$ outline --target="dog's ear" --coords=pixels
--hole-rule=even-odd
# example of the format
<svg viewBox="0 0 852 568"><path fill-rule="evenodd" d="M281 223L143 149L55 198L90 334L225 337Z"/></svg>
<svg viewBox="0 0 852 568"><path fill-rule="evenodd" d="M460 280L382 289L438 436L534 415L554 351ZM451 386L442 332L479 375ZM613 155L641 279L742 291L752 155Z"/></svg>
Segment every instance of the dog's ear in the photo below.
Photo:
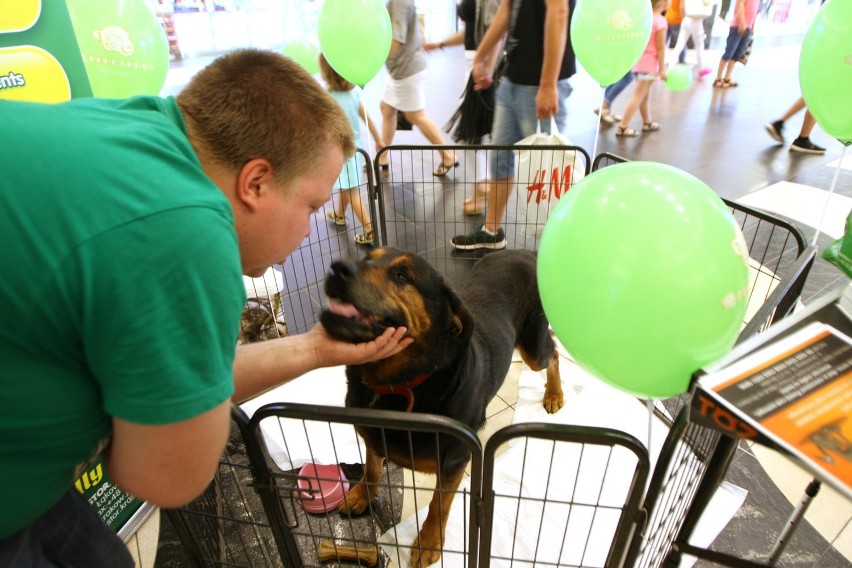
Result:
<svg viewBox="0 0 852 568"><path fill-rule="evenodd" d="M474 322L470 313L462 301L452 288L448 286L446 290L449 303L452 313L451 321L452 325L450 332L453 336L458 336L466 341L470 339L474 328Z"/></svg>

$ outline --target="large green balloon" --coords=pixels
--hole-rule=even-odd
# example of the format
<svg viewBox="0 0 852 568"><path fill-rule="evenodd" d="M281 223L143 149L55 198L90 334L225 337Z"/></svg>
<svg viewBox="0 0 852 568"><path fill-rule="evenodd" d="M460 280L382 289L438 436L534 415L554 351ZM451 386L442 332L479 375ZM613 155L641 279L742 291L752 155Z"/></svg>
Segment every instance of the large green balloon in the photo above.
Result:
<svg viewBox="0 0 852 568"><path fill-rule="evenodd" d="M384 4L379 0L325 0L321 10L318 25L318 36L323 54L333 69L345 79L354 84L363 86L376 75L386 60L390 50L392 30L389 14Z"/></svg>
<svg viewBox="0 0 852 568"><path fill-rule="evenodd" d="M169 66L169 52L164 30L144 0L68 0L67 4L93 94L97 97L112 98L122 98L142 94L158 94L164 85Z"/></svg>
<svg viewBox="0 0 852 568"><path fill-rule="evenodd" d="M651 34L653 14L649 0L588 0L579 2L571 18L570 32L572 44L577 58L585 70L603 87L615 83L631 70L647 45Z"/></svg>
<svg viewBox="0 0 852 568"><path fill-rule="evenodd" d="M283 48L283 54L297 62L311 74L313 75L319 72L319 63L318 58L320 53L318 47L308 40L297 40L285 44Z"/></svg>
<svg viewBox="0 0 852 568"><path fill-rule="evenodd" d="M829 0L820 9L805 35L799 60L799 77L802 93L808 108L817 122L825 132L847 144L852 140L852 74L852 0Z"/></svg>
<svg viewBox="0 0 852 568"><path fill-rule="evenodd" d="M746 246L736 221L719 197L700 180L674 167L649 162L630 162L605 168L588 176L559 202L544 227L538 255L538 279L542 303L556 336L581 366L607 383L642 398L665 398L687 392L692 373L730 350L744 318L749 277Z"/></svg>

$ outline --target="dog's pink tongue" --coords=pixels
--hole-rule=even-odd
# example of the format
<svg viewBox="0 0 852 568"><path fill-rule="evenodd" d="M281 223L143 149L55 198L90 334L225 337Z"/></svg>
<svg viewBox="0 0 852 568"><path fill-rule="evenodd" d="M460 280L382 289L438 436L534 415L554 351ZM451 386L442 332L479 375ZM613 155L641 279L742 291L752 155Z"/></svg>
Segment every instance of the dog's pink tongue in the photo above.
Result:
<svg viewBox="0 0 852 568"><path fill-rule="evenodd" d="M360 313L353 304L329 300L327 304L329 311L336 315L343 317L352 318L360 317Z"/></svg>

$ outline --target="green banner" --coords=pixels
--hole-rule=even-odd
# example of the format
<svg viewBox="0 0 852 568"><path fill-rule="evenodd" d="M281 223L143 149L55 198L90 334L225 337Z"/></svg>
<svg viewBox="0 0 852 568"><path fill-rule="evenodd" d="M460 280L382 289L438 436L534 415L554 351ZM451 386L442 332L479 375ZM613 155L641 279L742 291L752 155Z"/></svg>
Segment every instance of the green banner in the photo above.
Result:
<svg viewBox="0 0 852 568"><path fill-rule="evenodd" d="M61 102L77 97L93 96L91 90L65 0L7 0L0 3L0 99L21 100L51 103Z"/></svg>

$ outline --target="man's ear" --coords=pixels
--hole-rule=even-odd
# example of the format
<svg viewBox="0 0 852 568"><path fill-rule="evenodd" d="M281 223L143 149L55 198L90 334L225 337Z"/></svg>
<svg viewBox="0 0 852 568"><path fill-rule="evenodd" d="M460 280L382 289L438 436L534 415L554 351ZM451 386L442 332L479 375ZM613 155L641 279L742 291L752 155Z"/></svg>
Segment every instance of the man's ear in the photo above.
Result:
<svg viewBox="0 0 852 568"><path fill-rule="evenodd" d="M236 198L248 208L253 211L258 207L260 199L264 196L265 192L274 191L273 185L275 181L271 164L266 158L255 158L244 164L238 173L237 177Z"/></svg>

